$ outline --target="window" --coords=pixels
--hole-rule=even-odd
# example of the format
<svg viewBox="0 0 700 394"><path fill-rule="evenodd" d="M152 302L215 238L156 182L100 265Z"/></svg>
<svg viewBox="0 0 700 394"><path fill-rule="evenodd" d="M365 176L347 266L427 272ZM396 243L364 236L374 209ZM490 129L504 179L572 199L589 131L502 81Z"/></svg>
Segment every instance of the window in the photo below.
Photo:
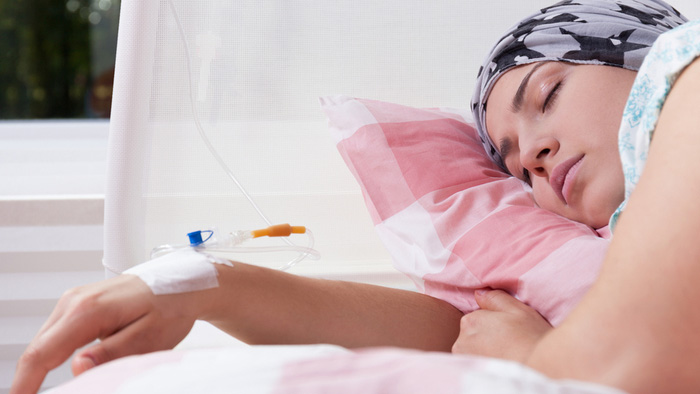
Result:
<svg viewBox="0 0 700 394"><path fill-rule="evenodd" d="M0 0L0 119L67 119L108 118L110 113L119 9L119 0L34 0L28 1Z"/></svg>

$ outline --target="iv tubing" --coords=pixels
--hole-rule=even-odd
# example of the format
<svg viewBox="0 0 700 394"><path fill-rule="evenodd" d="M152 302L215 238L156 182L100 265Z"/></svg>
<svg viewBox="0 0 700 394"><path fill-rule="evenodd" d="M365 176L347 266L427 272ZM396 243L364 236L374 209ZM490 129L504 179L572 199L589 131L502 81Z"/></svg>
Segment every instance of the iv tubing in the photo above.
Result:
<svg viewBox="0 0 700 394"><path fill-rule="evenodd" d="M272 226L272 223L261 210L244 188L213 146L204 131L199 118L194 98L190 53L185 33L181 23L179 15L172 0L169 0L168 3L172 12L183 43L186 58L186 62L190 100L194 121L198 132L201 138L212 155L221 167L245 197L268 226ZM286 270L308 256L312 256L317 259L319 253L312 249L313 243L313 236L307 231L310 242L309 248L302 248L296 245L287 238L283 238L284 242L288 244L289 248L283 250L295 250L299 251L300 255L280 268L282 270Z"/></svg>
<svg viewBox="0 0 700 394"><path fill-rule="evenodd" d="M208 149L217 162L231 179L261 217L269 227L272 223L260 209L235 176L215 149L206 135L201 124L193 95L193 86L189 47L184 30L181 24L179 15L172 1L170 0L168 2L173 13L183 44L186 58L186 62L188 77L188 84L190 96L190 102L196 127L200 136Z"/></svg>
<svg viewBox="0 0 700 394"><path fill-rule="evenodd" d="M306 257L314 259L319 259L320 255L316 250L312 249L314 238L310 230L306 229L306 233L309 239L309 244L305 247L296 245L288 246L273 246L251 247L238 247L240 246L217 248L216 246L212 247L205 247L202 249L206 251L223 252L247 253L268 252L274 252L295 251L301 254L300 256L288 263L280 269L284 270L292 266L302 259Z"/></svg>
<svg viewBox="0 0 700 394"><path fill-rule="evenodd" d="M204 243L195 246L183 244L184 245L172 245L166 244L153 249L151 253L151 258L155 258L163 254L191 247L202 251L237 253L283 252L288 251L295 251L299 253L298 257L278 269L285 270L291 267L306 257L316 260L320 258L319 252L313 249L314 240L312 232L306 228L306 233L309 239L308 245L304 247L296 245L286 246L271 246L249 247L232 246L226 247L207 247Z"/></svg>

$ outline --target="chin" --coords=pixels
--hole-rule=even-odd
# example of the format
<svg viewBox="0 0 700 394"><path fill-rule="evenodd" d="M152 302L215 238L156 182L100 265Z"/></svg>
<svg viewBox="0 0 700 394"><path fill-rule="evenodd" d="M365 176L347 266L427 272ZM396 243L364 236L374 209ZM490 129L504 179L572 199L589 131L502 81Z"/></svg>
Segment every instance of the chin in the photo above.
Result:
<svg viewBox="0 0 700 394"><path fill-rule="evenodd" d="M616 208L615 208L597 212L587 218L581 222L595 229L599 229L604 227L608 225L610 218L614 212Z"/></svg>
<svg viewBox="0 0 700 394"><path fill-rule="evenodd" d="M603 210L605 211L597 210L594 212L580 212L582 211L561 213L560 214L568 219L581 223L595 229L599 229L604 227L608 225L610 217L613 213L615 209L612 209L608 214L607 210Z"/></svg>

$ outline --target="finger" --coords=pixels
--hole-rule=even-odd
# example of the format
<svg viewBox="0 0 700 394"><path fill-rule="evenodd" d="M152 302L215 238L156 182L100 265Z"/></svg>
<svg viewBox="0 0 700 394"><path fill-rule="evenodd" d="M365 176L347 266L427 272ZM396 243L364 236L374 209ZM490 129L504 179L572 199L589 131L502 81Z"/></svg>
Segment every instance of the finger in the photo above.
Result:
<svg viewBox="0 0 700 394"><path fill-rule="evenodd" d="M77 348L83 346L91 341L89 340L82 341L76 336L74 341L67 343L55 338L60 338L60 335L55 335L53 330L50 327L47 332L34 339L29 345L18 361L16 370L12 385L11 393L36 393L40 387L48 372L62 364L71 354ZM54 346L58 344L63 346Z"/></svg>
<svg viewBox="0 0 700 394"><path fill-rule="evenodd" d="M171 349L185 337L192 327L194 320L181 320L165 322L159 317L154 314L147 314L117 332L91 347L82 350L76 354L71 363L72 372L76 376L94 367L119 358L132 355L162 350Z"/></svg>
<svg viewBox="0 0 700 394"><path fill-rule="evenodd" d="M75 349L90 342L90 340L82 340L82 336L68 336L70 343L60 339L64 336L59 335L63 324L59 321L37 336L29 345L18 361L16 371L13 382L13 393L36 393L49 371L57 367L67 359Z"/></svg>
<svg viewBox="0 0 700 394"><path fill-rule="evenodd" d="M489 313L489 311L483 310L476 310L466 314L461 317L460 322L460 329L465 330L474 326L479 319L481 315L485 313Z"/></svg>
<svg viewBox="0 0 700 394"><path fill-rule="evenodd" d="M52 324L45 324L20 358L18 362L13 384L13 393L35 393L41 385L48 372L62 364L77 349L100 337L105 329L116 330L121 325L139 317L138 312L137 302L131 302L127 314L137 314L131 319L124 315L123 307L119 310L119 305L112 305L99 301L100 295L91 297L78 297L74 293L62 301L56 311L49 320Z"/></svg>
<svg viewBox="0 0 700 394"><path fill-rule="evenodd" d="M494 332L492 316L497 314L492 311L480 309L475 311L470 312L462 317L460 321L460 334L454 344L452 349L454 353L459 353L480 354L480 349L484 348L485 343L491 342L489 338L488 334Z"/></svg>
<svg viewBox="0 0 700 394"><path fill-rule="evenodd" d="M138 339L134 340L134 333L144 326L143 321L147 319L142 317L126 327L101 341L95 345L82 350L75 355L71 363L71 368L74 376L77 376L89 369L121 357L138 353L137 349L142 345Z"/></svg>
<svg viewBox="0 0 700 394"><path fill-rule="evenodd" d="M36 335L28 347L24 352L18 361L10 392L14 394L17 393L37 393L45 377L52 368L50 364L45 367L44 356L39 344L47 331L55 324L62 314L61 308L57 306L46 321L41 327Z"/></svg>
<svg viewBox="0 0 700 394"><path fill-rule="evenodd" d="M53 326L54 326L59 319L64 315L68 304L80 294L80 288L73 288L66 291L64 293L59 299L56 305L45 322L42 325L35 335L35 339L36 338L41 336Z"/></svg>
<svg viewBox="0 0 700 394"><path fill-rule="evenodd" d="M494 312L489 310L479 309L480 310L473 311L463 316L460 320L460 336L471 336L478 335L486 327L488 327L490 321L490 317Z"/></svg>
<svg viewBox="0 0 700 394"><path fill-rule="evenodd" d="M27 367L23 367L23 363L33 363L32 361L35 357L31 351L25 353L23 356L24 360L21 358L18 363L14 378L10 390L11 394L37 393L48 371L49 370L40 370L36 368Z"/></svg>
<svg viewBox="0 0 700 394"><path fill-rule="evenodd" d="M96 319L83 319L88 321L79 321L69 318L59 320L31 343L18 362L15 378L15 385L19 393L27 392L32 393L37 391L49 371L61 365L77 349L93 341L100 335L99 328L102 324L89 324Z"/></svg>
<svg viewBox="0 0 700 394"><path fill-rule="evenodd" d="M460 336L453 344L452 349L451 347L451 352L455 354L468 354L469 352L469 348L462 342L466 342Z"/></svg>
<svg viewBox="0 0 700 394"><path fill-rule="evenodd" d="M503 290L488 290L483 289L475 291L475 299L480 308L493 311L505 312L515 310L522 310L526 305Z"/></svg>

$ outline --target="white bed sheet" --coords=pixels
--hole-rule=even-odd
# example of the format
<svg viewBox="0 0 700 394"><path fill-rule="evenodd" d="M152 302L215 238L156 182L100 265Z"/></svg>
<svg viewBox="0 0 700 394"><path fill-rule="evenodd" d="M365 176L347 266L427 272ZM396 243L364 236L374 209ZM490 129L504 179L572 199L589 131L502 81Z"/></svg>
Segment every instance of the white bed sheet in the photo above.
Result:
<svg viewBox="0 0 700 394"><path fill-rule="evenodd" d="M75 394L100 392L104 394L205 393L211 394L222 393L341 393L518 393L614 394L620 391L588 383L566 380L552 380L518 363L473 356L458 356L445 353L422 352L392 348L378 348L353 351L330 345L237 346L160 352L120 359L96 368L61 386L50 390L47 394Z"/></svg>

